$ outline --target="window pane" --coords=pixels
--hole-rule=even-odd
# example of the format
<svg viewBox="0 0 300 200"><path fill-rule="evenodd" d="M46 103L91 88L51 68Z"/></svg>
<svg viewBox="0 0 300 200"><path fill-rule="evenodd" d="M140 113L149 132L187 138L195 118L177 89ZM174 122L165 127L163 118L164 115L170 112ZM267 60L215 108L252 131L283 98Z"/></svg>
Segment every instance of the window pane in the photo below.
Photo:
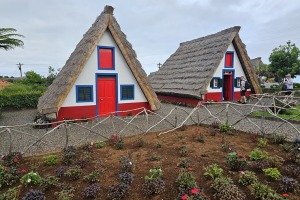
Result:
<svg viewBox="0 0 300 200"><path fill-rule="evenodd" d="M78 90L78 99L79 101L83 101L92 100L92 90L91 92L92 88L90 87L79 87Z"/></svg>
<svg viewBox="0 0 300 200"><path fill-rule="evenodd" d="M122 90L120 91L122 91L121 98L124 99L133 99L134 97L133 88L134 90L133 86L122 86Z"/></svg>

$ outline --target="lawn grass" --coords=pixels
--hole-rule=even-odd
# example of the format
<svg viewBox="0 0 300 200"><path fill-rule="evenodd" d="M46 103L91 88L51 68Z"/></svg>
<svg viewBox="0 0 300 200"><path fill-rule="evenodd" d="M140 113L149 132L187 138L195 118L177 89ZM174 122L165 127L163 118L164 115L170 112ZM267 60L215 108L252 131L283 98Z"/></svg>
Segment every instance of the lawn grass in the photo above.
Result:
<svg viewBox="0 0 300 200"><path fill-rule="evenodd" d="M300 105L295 106L297 107L293 107L296 109L286 110L284 114L278 114L277 116L282 118L285 119L289 119L297 121L300 121ZM260 117L264 114L263 113L262 111L255 111L257 112L253 112L251 116ZM274 116L267 112L265 114L266 117L272 117L276 118Z"/></svg>

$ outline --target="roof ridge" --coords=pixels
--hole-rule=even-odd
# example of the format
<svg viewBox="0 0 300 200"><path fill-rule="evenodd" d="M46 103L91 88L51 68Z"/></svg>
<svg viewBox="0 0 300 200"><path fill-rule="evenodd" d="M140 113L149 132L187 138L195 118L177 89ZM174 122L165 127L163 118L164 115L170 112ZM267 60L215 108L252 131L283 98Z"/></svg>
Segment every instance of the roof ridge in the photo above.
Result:
<svg viewBox="0 0 300 200"><path fill-rule="evenodd" d="M187 44L199 41L204 40L215 37L229 33L235 32L239 32L239 31L241 27L239 26L233 26L233 27L225 29L216 33L205 36L191 40L184 42L180 43L180 45Z"/></svg>

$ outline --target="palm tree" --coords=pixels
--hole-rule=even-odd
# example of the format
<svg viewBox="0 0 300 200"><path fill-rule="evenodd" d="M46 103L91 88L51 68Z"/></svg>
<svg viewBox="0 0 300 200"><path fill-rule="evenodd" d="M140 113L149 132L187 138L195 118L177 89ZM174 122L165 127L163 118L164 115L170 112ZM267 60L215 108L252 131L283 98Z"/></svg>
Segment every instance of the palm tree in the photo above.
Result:
<svg viewBox="0 0 300 200"><path fill-rule="evenodd" d="M14 37L24 37L24 36L19 34L13 33L17 31L16 29L12 28L0 28L0 49L8 50L13 49L16 47L23 47L24 43L21 40L13 38Z"/></svg>

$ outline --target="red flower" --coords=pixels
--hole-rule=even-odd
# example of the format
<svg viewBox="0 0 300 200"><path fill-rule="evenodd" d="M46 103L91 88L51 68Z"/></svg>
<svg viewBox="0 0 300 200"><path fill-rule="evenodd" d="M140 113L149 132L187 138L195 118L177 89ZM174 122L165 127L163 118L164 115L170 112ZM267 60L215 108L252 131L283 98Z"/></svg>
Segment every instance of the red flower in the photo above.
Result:
<svg viewBox="0 0 300 200"><path fill-rule="evenodd" d="M288 197L290 195L286 194L282 194L283 197Z"/></svg>
<svg viewBox="0 0 300 200"><path fill-rule="evenodd" d="M16 158L12 161L16 163L18 162L18 159Z"/></svg>
<svg viewBox="0 0 300 200"><path fill-rule="evenodd" d="M114 137L112 138L117 138L117 135L115 134L111 135Z"/></svg>
<svg viewBox="0 0 300 200"><path fill-rule="evenodd" d="M242 157L242 154L238 153L237 155L238 157Z"/></svg>
<svg viewBox="0 0 300 200"><path fill-rule="evenodd" d="M22 173L26 173L26 170L24 169L21 170Z"/></svg>
<svg viewBox="0 0 300 200"><path fill-rule="evenodd" d="M192 194L195 194L199 191L198 190L197 188L193 188L191 191Z"/></svg>
<svg viewBox="0 0 300 200"><path fill-rule="evenodd" d="M187 200L189 196L187 195L189 194L186 194L182 196L182 200Z"/></svg>
<svg viewBox="0 0 300 200"><path fill-rule="evenodd" d="M192 168L190 167L189 166L188 171L192 171Z"/></svg>
<svg viewBox="0 0 300 200"><path fill-rule="evenodd" d="M199 136L201 133L199 129L197 133Z"/></svg>

